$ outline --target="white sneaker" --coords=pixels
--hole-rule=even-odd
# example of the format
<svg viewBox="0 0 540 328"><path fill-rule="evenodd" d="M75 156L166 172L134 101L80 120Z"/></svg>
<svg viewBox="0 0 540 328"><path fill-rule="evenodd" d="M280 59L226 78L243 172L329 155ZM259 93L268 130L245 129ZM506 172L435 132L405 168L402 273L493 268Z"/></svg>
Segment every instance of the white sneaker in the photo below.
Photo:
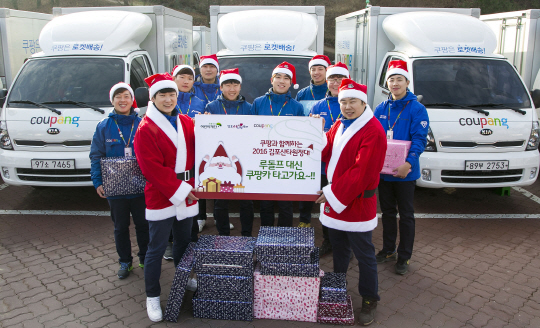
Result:
<svg viewBox="0 0 540 328"><path fill-rule="evenodd" d="M198 225L199 229L199 233L202 232L203 229L206 223L206 220L197 220Z"/></svg>
<svg viewBox="0 0 540 328"><path fill-rule="evenodd" d="M189 278L186 288L187 290L192 291L196 291L197 289L197 282L196 278Z"/></svg>
<svg viewBox="0 0 540 328"><path fill-rule="evenodd" d="M159 322L163 320L162 312L160 304L160 298L159 296L157 297L147 297L146 306L149 319L154 322Z"/></svg>
<svg viewBox="0 0 540 328"><path fill-rule="evenodd" d="M232 223L228 224L230 225L230 230L233 230L234 229L234 225Z"/></svg>

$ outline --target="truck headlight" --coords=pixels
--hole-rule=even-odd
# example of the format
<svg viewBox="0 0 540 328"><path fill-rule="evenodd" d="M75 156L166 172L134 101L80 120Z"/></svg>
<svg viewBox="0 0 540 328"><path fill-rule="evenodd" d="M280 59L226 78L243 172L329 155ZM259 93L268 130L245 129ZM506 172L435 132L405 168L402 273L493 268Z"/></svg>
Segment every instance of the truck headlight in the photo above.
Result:
<svg viewBox="0 0 540 328"><path fill-rule="evenodd" d="M532 127L529 139L527 145L526 150L534 150L538 149L540 138L540 133L539 124L537 120L532 123Z"/></svg>
<svg viewBox="0 0 540 328"><path fill-rule="evenodd" d="M0 148L8 150L12 150L13 146L7 130L7 125L5 121L0 121Z"/></svg>
<svg viewBox="0 0 540 328"><path fill-rule="evenodd" d="M427 143L424 151L429 152L436 152L437 150L437 149L434 137L430 126L428 129L427 139Z"/></svg>

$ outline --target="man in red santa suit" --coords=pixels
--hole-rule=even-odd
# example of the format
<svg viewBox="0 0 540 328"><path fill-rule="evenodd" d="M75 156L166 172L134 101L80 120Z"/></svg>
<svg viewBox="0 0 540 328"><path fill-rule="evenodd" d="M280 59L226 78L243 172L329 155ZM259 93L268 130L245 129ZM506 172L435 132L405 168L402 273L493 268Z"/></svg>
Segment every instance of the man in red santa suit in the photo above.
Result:
<svg viewBox="0 0 540 328"><path fill-rule="evenodd" d="M169 74L156 74L145 79L149 87L149 95L151 100L148 104L146 115L140 124L134 139L134 148L141 170L147 181L145 189L146 207L146 218L149 222L150 239L144 265L144 271L147 300L146 304L149 318L155 322L162 320L162 311L160 305L160 294L161 290L159 282L161 271L161 259L168 244L169 235L172 229L174 238L173 255L176 268L191 239L192 220L188 219L198 214L197 198L191 193L194 186L194 160L195 148L194 121L186 115L179 115L176 109L178 90L177 85Z"/></svg>
<svg viewBox="0 0 540 328"><path fill-rule="evenodd" d="M327 144L322 153L322 161L327 163L327 178L330 183L319 191L320 196L316 202L321 204L320 222L328 228L329 237L333 250L333 263L335 272L346 273L349 265L351 248L357 259L359 267L359 293L363 298L359 321L361 325L368 325L373 322L379 296L378 291L377 265L374 246L372 242L372 231L377 225L378 221L376 211L377 202L375 192L379 182L379 174L383 166L387 146L384 130L367 104L367 87L348 79L343 79L339 89L338 98L343 119L335 123L326 134Z"/></svg>

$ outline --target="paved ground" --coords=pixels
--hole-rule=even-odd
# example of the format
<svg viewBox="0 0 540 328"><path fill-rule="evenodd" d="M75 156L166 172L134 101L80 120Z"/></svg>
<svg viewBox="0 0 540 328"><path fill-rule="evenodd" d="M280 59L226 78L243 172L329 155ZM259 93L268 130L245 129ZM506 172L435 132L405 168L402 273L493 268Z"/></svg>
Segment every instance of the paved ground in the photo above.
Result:
<svg viewBox="0 0 540 328"><path fill-rule="evenodd" d="M374 327L540 327L540 219L438 219L426 217L417 219L417 236L410 272L404 276L394 275L392 262L379 266L379 288L381 297ZM103 215L16 215L0 214L0 327L251 327L301 327L324 326L319 324L266 320L256 320L252 322L222 321L193 318L190 300L192 295L188 292L178 323L151 323L146 316L143 273L138 267L128 279L120 281L115 275L118 268L111 219ZM459 214L515 214L519 217L540 213L540 204L514 189L511 196L498 196L491 190L440 190L418 189L415 206L418 213ZM2 187L0 183L0 210L61 210L108 211L107 203L99 199L91 188L34 190L27 187ZM360 300L357 289L358 272L356 260L352 260L348 276L349 290L358 316ZM164 261L162 277L162 304L164 308L174 271L172 263ZM332 271L331 255L320 260L324 271ZM381 228L380 224L373 237L377 250L381 247ZM540 197L540 182L525 189ZM318 245L321 241L320 223L314 218ZM212 222L202 233L216 234L215 226ZM239 218L233 218L232 222L239 227ZM132 229L132 244L136 241ZM258 220L253 230L258 231ZM232 234L239 235L238 227Z"/></svg>

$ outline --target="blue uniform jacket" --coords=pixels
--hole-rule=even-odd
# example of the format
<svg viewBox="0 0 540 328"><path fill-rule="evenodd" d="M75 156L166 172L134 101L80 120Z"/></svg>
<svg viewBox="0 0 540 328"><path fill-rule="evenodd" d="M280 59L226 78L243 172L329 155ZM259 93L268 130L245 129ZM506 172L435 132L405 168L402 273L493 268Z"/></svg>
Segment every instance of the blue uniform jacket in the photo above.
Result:
<svg viewBox="0 0 540 328"><path fill-rule="evenodd" d="M325 82L321 85L318 86L313 84L311 80L310 86L304 88L298 91L296 98L297 101L306 100L320 100L324 98L325 98L328 88L327 83Z"/></svg>
<svg viewBox="0 0 540 328"><path fill-rule="evenodd" d="M252 105L246 101L244 97L240 95L238 100L231 101L226 99L221 95L219 95L216 100L213 101L206 105L205 111L212 114L233 115L251 115L251 109Z"/></svg>
<svg viewBox="0 0 540 328"><path fill-rule="evenodd" d="M420 179L420 173L419 158L425 148L427 141L426 139L429 126L429 117L426 109L422 104L417 101L417 97L408 90L406 96L399 100L393 100L390 98L377 106L374 112L374 116L379 120L386 133L389 129L389 123L391 127L396 122L393 131L393 138L397 140L406 140L411 141L411 147L406 161L411 164L411 172L403 179L398 178L391 175L381 174L381 179L388 181L410 181ZM398 121L395 120L402 110L403 110ZM390 109L390 123L388 119L389 107ZM405 109L403 109L407 102L410 102Z"/></svg>
<svg viewBox="0 0 540 328"><path fill-rule="evenodd" d="M103 184L100 160L103 157L115 157L124 156L125 143L120 136L116 121L127 143L131 133L129 145L132 149L133 156L135 156L133 149L133 142L136 131L141 120L133 110L130 115L123 115L117 114L114 110L110 112L108 117L101 120L97 125L93 138L90 151L91 167L91 177L94 187L96 188ZM108 197L109 199L133 198L145 195L142 192L141 194L116 196ZM133 126L133 131L131 132Z"/></svg>
<svg viewBox="0 0 540 328"><path fill-rule="evenodd" d="M181 113L179 114L185 114L192 118L194 118L196 114L203 114L204 112L205 104L202 100L198 98L193 91L189 93L179 92L176 109Z"/></svg>
<svg viewBox="0 0 540 328"><path fill-rule="evenodd" d="M327 132L336 121L342 117L341 114L340 106L338 101L338 97L333 97L328 92L327 97L315 103L311 110L309 114L317 115L317 114L324 118L325 120L324 132Z"/></svg>
<svg viewBox="0 0 540 328"><path fill-rule="evenodd" d="M266 94L255 99L253 103L251 111L253 115L282 116L305 116L303 106L299 102L292 98L290 92L283 94L275 94L271 88Z"/></svg>
<svg viewBox="0 0 540 328"><path fill-rule="evenodd" d="M212 84L207 84L202 82L202 78L199 74L197 77L193 87L195 92L196 97L202 100L205 106L210 102L216 99L221 93L219 79L219 77L216 77L216 83Z"/></svg>

